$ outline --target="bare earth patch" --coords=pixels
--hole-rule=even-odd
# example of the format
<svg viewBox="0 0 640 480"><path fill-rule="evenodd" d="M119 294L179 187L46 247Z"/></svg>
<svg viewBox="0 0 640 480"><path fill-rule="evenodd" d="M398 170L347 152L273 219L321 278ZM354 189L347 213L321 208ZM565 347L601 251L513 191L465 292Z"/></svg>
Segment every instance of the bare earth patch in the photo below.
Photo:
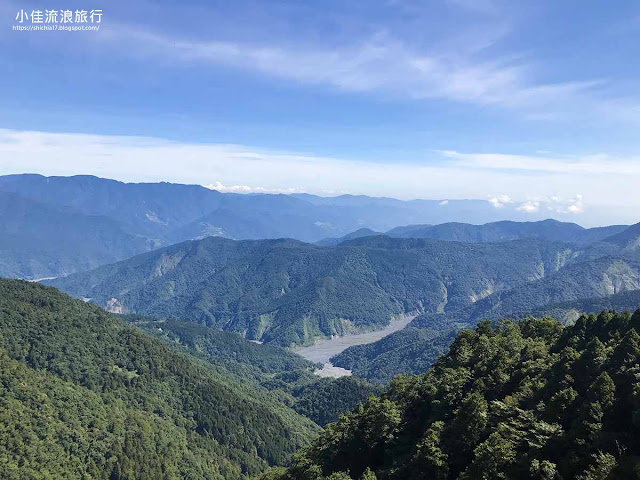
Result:
<svg viewBox="0 0 640 480"><path fill-rule="evenodd" d="M352 346L372 343L381 339L390 334L402 329L412 321L417 315L415 314L402 314L393 319L388 326L383 329L364 333L347 335L330 339L322 340L311 346L295 350L296 353L315 363L324 363L323 369L316 370L316 375L324 377L338 377L352 374L350 371L339 367L335 367L330 363L329 359L348 348Z"/></svg>

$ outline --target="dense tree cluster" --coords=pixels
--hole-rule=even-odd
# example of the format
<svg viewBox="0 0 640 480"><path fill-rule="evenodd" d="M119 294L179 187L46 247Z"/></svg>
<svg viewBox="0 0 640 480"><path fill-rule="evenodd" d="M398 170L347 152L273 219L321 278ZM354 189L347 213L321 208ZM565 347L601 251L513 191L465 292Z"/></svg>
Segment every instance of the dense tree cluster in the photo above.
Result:
<svg viewBox="0 0 640 480"><path fill-rule="evenodd" d="M406 328L373 343L351 347L330 359L333 365L351 370L353 374L374 383L387 384L398 374L417 374L426 372L433 363L447 350L450 343L455 337L457 329L453 328L446 328L442 330Z"/></svg>
<svg viewBox="0 0 640 480"><path fill-rule="evenodd" d="M281 402L267 391L239 382L237 376L202 359L177 351L97 307L69 297L52 288L28 282L0 279L0 478L15 479L81 478L92 479L237 479L260 472L270 465L286 464L294 452L318 434L320 428Z"/></svg>
<svg viewBox="0 0 640 480"><path fill-rule="evenodd" d="M489 322L480 322L475 330L462 330L451 346L449 353L438 360L428 373L415 377L397 377L383 396L369 400L355 411L329 426L319 440L300 454L289 469L273 470L261 478L274 480L421 479L559 479L604 480L640 478L640 310L633 315L610 312L580 317L574 326L564 328L552 319L527 318L517 322L503 321L494 326Z"/></svg>
<svg viewBox="0 0 640 480"><path fill-rule="evenodd" d="M312 373L317 366L289 350L273 345L260 345L248 341L233 333L221 331L186 321L152 319L139 315L125 315L124 318L156 336L166 339L170 345L196 355L234 375L241 384L252 384L255 388L268 390L269 395L322 426L338 419L340 414L350 411L368 398L372 394L382 393L382 387L373 385L356 377L330 378L320 378Z"/></svg>
<svg viewBox="0 0 640 480"><path fill-rule="evenodd" d="M296 401L293 407L297 412L308 417L323 426L338 419L341 414L348 412L367 400L371 395L383 393L383 386L376 387L356 377L345 376L337 379L324 379L314 381L295 390Z"/></svg>

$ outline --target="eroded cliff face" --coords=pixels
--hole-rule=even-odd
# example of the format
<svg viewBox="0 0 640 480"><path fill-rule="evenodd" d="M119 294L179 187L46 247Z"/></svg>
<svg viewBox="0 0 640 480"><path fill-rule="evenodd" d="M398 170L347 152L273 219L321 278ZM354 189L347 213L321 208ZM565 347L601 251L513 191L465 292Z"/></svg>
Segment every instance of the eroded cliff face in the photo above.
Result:
<svg viewBox="0 0 640 480"><path fill-rule="evenodd" d="M104 305L105 310L112 313L121 314L127 313L127 310L125 306L116 298L112 298L107 301L105 307Z"/></svg>

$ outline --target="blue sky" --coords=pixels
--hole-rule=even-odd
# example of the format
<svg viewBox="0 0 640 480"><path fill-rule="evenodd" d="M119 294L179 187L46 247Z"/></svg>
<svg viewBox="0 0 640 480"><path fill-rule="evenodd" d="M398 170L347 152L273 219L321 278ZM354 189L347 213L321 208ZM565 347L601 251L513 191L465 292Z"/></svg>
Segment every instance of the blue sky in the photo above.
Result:
<svg viewBox="0 0 640 480"><path fill-rule="evenodd" d="M629 219L640 204L639 188L640 68L636 53L640 44L640 3L632 2L552 1L448 0L437 2L395 0L358 2L326 1L74 1L4 2L0 8L0 69L0 173L35 171L47 174L91 173L125 180L166 180L214 185L233 191L310 191L323 194L350 192L411 198L508 198L524 208L556 199L571 207L581 197L578 215L588 215L590 206L613 209L612 219ZM17 32L11 28L20 9L103 9L102 23L98 32Z"/></svg>

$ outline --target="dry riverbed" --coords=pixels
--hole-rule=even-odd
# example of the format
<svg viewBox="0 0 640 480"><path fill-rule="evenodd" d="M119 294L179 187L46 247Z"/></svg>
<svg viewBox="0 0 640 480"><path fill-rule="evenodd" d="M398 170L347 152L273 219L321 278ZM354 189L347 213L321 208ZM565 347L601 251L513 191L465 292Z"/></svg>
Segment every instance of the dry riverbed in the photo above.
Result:
<svg viewBox="0 0 640 480"><path fill-rule="evenodd" d="M384 329L368 332L356 334L352 334L319 341L311 346L295 350L295 352L307 359L315 363L321 363L324 365L322 369L316 370L316 375L323 377L338 377L351 375L351 371L338 367L332 365L329 359L348 348L352 346L372 343L381 339L392 333L401 330L413 320L417 315L415 314L404 314L396 317Z"/></svg>

